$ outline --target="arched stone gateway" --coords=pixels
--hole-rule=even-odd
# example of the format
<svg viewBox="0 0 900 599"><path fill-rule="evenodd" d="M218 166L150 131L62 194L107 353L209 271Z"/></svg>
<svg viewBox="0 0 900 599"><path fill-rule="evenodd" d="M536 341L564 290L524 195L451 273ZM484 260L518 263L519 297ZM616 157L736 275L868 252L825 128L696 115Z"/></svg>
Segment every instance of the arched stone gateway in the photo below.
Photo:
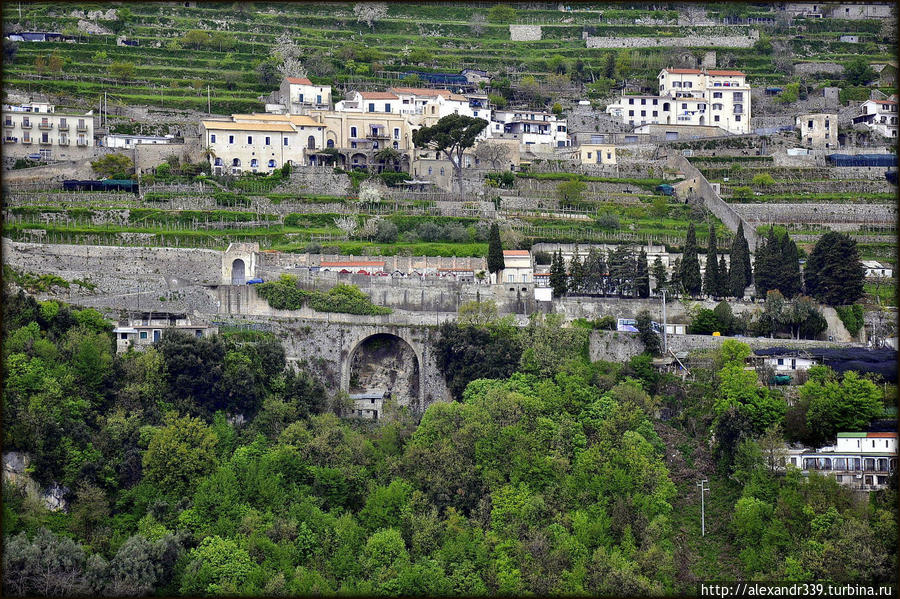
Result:
<svg viewBox="0 0 900 599"><path fill-rule="evenodd" d="M243 259L235 259L232 264L231 275L231 285L243 285L245 281L245 265Z"/></svg>
<svg viewBox="0 0 900 599"><path fill-rule="evenodd" d="M421 342L408 338L407 332L402 330L368 333L349 345L351 349L342 357L341 374L341 389L351 394L376 391L389 392L398 405L411 407L416 410L422 409L425 383Z"/></svg>

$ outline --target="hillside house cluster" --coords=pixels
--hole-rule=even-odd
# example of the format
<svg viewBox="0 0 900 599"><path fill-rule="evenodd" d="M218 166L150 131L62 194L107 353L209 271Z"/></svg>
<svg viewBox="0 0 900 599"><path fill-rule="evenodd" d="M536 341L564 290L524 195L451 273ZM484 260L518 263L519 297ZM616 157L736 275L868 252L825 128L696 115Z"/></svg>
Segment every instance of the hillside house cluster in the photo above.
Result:
<svg viewBox="0 0 900 599"><path fill-rule="evenodd" d="M333 103L331 86L313 84L309 79L289 77L283 80L277 95L281 103L267 103L265 113L235 114L226 120L205 119L200 124L202 143L207 148L213 172L218 174L267 173L288 163L299 165L333 165L348 169L397 170L446 186L453 176L453 167L442 154L413 145L413 136L419 128L431 126L447 115L458 114L488 121L488 125L478 138L476 143L493 142L510 146L509 164L483 165L471 150L464 158L464 168L515 169L523 159L522 153L549 153L570 146L567 121L554 114L538 111L514 110L494 111L485 94L460 94L444 89L393 87L385 91L349 91L343 100Z"/></svg>
<svg viewBox="0 0 900 599"><path fill-rule="evenodd" d="M750 87L743 72L732 70L709 70L678 68L664 68L658 75L658 95L623 95L618 102L607 107L606 112L633 127L656 124L673 126L672 137L677 138L677 126L714 126L732 134L751 134L751 100Z"/></svg>

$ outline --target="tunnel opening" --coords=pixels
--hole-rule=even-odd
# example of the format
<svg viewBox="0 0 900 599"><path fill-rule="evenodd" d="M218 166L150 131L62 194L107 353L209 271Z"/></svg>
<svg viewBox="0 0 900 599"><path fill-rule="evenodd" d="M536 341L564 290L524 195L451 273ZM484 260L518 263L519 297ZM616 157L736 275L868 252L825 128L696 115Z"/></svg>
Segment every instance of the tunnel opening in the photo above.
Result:
<svg viewBox="0 0 900 599"><path fill-rule="evenodd" d="M349 392L351 396L359 394L387 394L398 405L410 405L418 402L420 390L420 366L414 350L406 341L399 337L389 334L376 334L365 339L356 347L350 360L350 371Z"/></svg>
<svg viewBox="0 0 900 599"><path fill-rule="evenodd" d="M243 285L245 281L245 262L241 259L235 259L232 264L232 285Z"/></svg>

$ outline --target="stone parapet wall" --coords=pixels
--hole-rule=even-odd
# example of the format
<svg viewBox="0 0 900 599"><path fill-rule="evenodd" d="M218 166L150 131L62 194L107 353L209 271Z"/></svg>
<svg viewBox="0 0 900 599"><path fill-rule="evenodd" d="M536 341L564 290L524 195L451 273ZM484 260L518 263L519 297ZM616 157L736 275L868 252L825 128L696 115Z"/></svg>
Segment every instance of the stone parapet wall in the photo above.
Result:
<svg viewBox="0 0 900 599"><path fill-rule="evenodd" d="M694 35L679 37L599 37L585 36L586 48L635 48L658 47L731 47L748 48L753 46L759 38L759 33L753 28L748 35L732 36L708 36Z"/></svg>

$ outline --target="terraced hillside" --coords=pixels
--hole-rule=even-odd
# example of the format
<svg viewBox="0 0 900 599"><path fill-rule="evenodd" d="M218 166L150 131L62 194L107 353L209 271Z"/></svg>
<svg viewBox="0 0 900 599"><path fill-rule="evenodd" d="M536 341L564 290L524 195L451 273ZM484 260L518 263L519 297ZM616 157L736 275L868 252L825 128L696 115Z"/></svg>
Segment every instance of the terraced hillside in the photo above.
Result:
<svg viewBox="0 0 900 599"><path fill-rule="evenodd" d="M8 47L4 66L5 90L52 93L61 105L93 106L104 91L112 102L207 110L207 86L211 87L211 108L216 114L260 109L259 97L272 91L279 80L273 53L280 35L296 43L303 67L315 82L329 83L339 88L388 86L410 70L458 73L463 67L488 71L491 89L513 101L605 97L616 80L635 79L650 87L660 67L692 63L707 50L717 51L717 67L738 67L749 74L752 86L791 82L791 62L824 62L846 67L859 55L872 62L893 60L893 31L881 20L796 19L790 24L772 7L734 4L712 5L704 12L670 3L636 10L619 4L576 4L573 11L559 11L556 3L517 5L505 12L488 3L424 5L388 3L386 15L366 23L355 15L354 4L332 3L246 4L245 3L33 3L3 6L4 31L59 31L75 38L75 43L19 43L17 48ZM658 39L696 35L708 37L747 35L752 28L762 33L755 47L655 48ZM594 36L636 37L647 40L647 46L615 50L585 47L584 32ZM509 23L542 25L540 41L511 41ZM832 75L805 75L805 83L814 88L833 84L852 89L854 82ZM857 34L858 44L839 42L841 34ZM136 46L116 46L117 35L140 44ZM738 25L722 25L726 16Z"/></svg>

